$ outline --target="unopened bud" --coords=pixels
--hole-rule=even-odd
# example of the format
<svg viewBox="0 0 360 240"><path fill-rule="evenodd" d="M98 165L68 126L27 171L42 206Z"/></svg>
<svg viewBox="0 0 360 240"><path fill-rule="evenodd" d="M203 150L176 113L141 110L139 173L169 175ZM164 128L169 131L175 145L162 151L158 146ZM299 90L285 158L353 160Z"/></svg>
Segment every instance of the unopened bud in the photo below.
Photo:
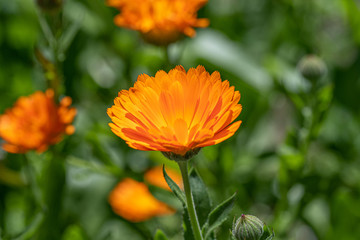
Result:
<svg viewBox="0 0 360 240"><path fill-rule="evenodd" d="M315 55L305 55L299 62L297 67L303 77L312 81L315 81L319 79L324 76L327 70L326 66L322 59Z"/></svg>
<svg viewBox="0 0 360 240"><path fill-rule="evenodd" d="M63 1L64 0L36 0L37 4L42 10L47 11L54 11L58 10L62 7Z"/></svg>
<svg viewBox="0 0 360 240"><path fill-rule="evenodd" d="M261 236L263 232L264 223L261 220L254 216L250 215L246 215L242 214L240 218L233 224L233 228L232 233L234 237L238 240L258 240Z"/></svg>
<svg viewBox="0 0 360 240"><path fill-rule="evenodd" d="M260 219L255 216L242 214L240 218L235 222L233 224L232 234L234 239L239 240L271 240L274 236L274 232L263 223Z"/></svg>

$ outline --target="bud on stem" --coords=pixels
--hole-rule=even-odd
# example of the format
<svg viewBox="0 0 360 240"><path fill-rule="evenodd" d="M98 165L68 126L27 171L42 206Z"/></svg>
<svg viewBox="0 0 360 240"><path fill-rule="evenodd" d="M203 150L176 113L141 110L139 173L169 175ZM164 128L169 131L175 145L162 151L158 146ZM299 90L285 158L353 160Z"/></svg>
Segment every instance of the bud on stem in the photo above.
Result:
<svg viewBox="0 0 360 240"><path fill-rule="evenodd" d="M274 232L267 227L260 219L255 216L242 214L240 218L235 222L233 224L232 234L234 239L239 240L271 240L274 236Z"/></svg>
<svg viewBox="0 0 360 240"><path fill-rule="evenodd" d="M322 59L315 55L308 55L306 56L305 56L300 60L298 64L298 68L303 77L304 77L309 80L314 82L318 80L324 76L327 70L326 66Z"/></svg>

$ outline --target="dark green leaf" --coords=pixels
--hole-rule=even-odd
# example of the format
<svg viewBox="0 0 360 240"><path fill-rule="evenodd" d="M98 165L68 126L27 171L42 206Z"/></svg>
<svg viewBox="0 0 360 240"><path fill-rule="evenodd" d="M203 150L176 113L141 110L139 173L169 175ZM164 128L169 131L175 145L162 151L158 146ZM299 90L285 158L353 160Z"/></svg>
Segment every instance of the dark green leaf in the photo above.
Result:
<svg viewBox="0 0 360 240"><path fill-rule="evenodd" d="M201 228L205 224L207 220L207 218L211 210L211 202L207 190L206 186L200 177L195 169L190 170L189 182L190 180L191 189L198 219Z"/></svg>
<svg viewBox="0 0 360 240"><path fill-rule="evenodd" d="M185 207L186 205L186 200L185 196L183 192L180 188L167 174L165 168L164 164L163 166L163 174L166 181L168 185L173 192L176 196L181 202Z"/></svg>
<svg viewBox="0 0 360 240"><path fill-rule="evenodd" d="M265 225L263 229L264 231L262 235L259 240L272 240L275 235L275 234L272 228L271 228L266 225Z"/></svg>
<svg viewBox="0 0 360 240"><path fill-rule="evenodd" d="M208 222L204 225L202 229L203 233L205 233L205 239L207 239L214 230L218 227L225 221L229 214L233 206L235 201L236 193L213 209L209 215L208 220Z"/></svg>

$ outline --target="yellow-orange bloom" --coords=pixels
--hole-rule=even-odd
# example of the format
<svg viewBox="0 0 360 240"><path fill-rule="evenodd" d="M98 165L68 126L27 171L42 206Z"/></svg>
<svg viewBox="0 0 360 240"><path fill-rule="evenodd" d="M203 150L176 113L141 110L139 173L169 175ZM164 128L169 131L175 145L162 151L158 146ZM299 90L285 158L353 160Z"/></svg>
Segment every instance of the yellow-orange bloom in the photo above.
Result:
<svg viewBox="0 0 360 240"><path fill-rule="evenodd" d="M155 186L171 191L163 175L163 171L161 166L157 166L152 168L147 171L146 172L144 176L145 181ZM177 172L173 170L169 169L166 169L166 172L171 179L179 186L182 188L183 182L182 184L182 179L181 175Z"/></svg>
<svg viewBox="0 0 360 240"><path fill-rule="evenodd" d="M109 195L109 202L114 212L124 218L130 221L135 222L139 222L144 221L156 216L166 215L171 214L175 212L174 210L164 203L156 199L150 192L148 188L144 183L138 182L129 178L127 178L117 184L117 185Z"/></svg>
<svg viewBox="0 0 360 240"><path fill-rule="evenodd" d="M75 129L71 124L76 113L76 108L69 108L72 102L70 97L64 97L58 106L54 101L54 94L53 90L49 89L45 93L38 91L27 97L20 97L16 102L13 108L7 110L4 114L0 116L0 136L5 142L2 147L6 151L13 153L24 153L30 150L35 150L38 152L42 152L46 150L49 145L57 143L62 140L62 135L66 134L70 135L74 133Z"/></svg>
<svg viewBox="0 0 360 240"><path fill-rule="evenodd" d="M241 120L231 124L240 114L242 107L238 103L240 99L240 93L230 86L228 81L222 81L219 72L215 71L210 75L203 66L191 68L187 73L182 66L178 66L167 73L159 70L154 77L143 74L139 76L135 85L128 90L122 90L114 100L114 104L107 112L112 121L109 125L114 133L126 141L130 147L140 150L155 150L175 154L179 156L185 156L191 152L195 152L202 147L213 145L221 142L231 137L240 126Z"/></svg>
<svg viewBox="0 0 360 240"><path fill-rule="evenodd" d="M197 11L208 2L205 0L107 0L108 5L116 8L121 12L114 19L115 24L121 27L129 28L135 30L140 31L148 42L160 45L166 45L177 40L184 34L192 38L195 34L194 27L207 27L210 22L206 19L197 19Z"/></svg>

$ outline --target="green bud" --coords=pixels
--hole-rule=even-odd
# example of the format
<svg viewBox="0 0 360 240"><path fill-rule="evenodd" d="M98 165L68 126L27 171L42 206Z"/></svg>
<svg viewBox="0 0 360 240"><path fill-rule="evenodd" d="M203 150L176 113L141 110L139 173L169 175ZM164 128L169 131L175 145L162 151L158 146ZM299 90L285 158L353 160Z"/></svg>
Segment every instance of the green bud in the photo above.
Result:
<svg viewBox="0 0 360 240"><path fill-rule="evenodd" d="M315 55L305 55L299 62L297 67L303 77L312 81L315 81L319 79L324 76L327 70L326 66L322 59Z"/></svg>
<svg viewBox="0 0 360 240"><path fill-rule="evenodd" d="M201 148L196 148L187 152L183 155L176 154L172 152L162 152L162 154L166 157L171 160L178 161L185 161L189 160L193 157L198 154Z"/></svg>
<svg viewBox="0 0 360 240"><path fill-rule="evenodd" d="M275 236L274 231L263 223L260 219L255 216L242 214L241 216L235 223L235 220L233 224L232 235L233 239L238 240L270 240Z"/></svg>
<svg viewBox="0 0 360 240"><path fill-rule="evenodd" d="M254 216L250 215L246 215L242 214L240 218L235 222L234 221L233 226L232 233L236 240L259 240L263 233L264 224L261 220Z"/></svg>

